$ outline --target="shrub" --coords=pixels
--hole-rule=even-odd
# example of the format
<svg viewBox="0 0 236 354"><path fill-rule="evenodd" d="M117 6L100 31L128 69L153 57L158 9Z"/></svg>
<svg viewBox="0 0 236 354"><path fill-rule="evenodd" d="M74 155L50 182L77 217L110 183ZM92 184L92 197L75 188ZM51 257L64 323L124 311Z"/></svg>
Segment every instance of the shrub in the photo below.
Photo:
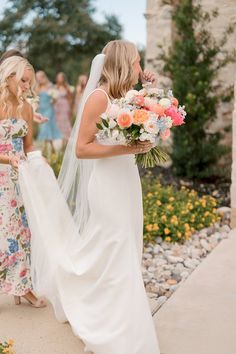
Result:
<svg viewBox="0 0 236 354"><path fill-rule="evenodd" d="M158 235L168 242L183 242L189 239L194 232L203 228L211 226L216 222L220 221L220 216L216 213L217 200L211 196L207 195L200 197L195 190L190 190L183 186L180 190L176 190L171 186L162 186L157 178L151 181L147 178L142 179L144 195L143 199L144 207L144 242L154 242Z"/></svg>
<svg viewBox="0 0 236 354"><path fill-rule="evenodd" d="M13 340L10 339L10 340L2 342L0 342L0 354L6 354L4 353L11 354L15 354L15 350L13 348L13 344L14 344Z"/></svg>

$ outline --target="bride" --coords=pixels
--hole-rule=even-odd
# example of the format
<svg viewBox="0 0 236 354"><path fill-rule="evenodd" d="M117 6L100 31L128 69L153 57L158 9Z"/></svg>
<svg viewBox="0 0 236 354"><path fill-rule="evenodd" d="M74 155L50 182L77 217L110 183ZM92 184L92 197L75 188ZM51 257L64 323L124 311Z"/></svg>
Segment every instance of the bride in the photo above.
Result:
<svg viewBox="0 0 236 354"><path fill-rule="evenodd" d="M80 107L74 128L68 143L58 181L63 195L67 201L73 216L73 221L51 173L45 164L23 164L19 166L21 188L32 234L32 274L35 290L49 299L53 305L57 318L62 321L68 320L75 334L79 336L85 344L85 350L97 354L160 354L150 309L142 278L141 268L143 223L142 194L139 174L134 158L135 154L144 153L153 148L149 142L140 142L133 146L112 145L101 145L96 141L97 123L101 114L108 109L112 99L121 97L136 84L141 73L140 57L134 44L120 39L107 43L102 53L94 58L91 69L90 76ZM149 81L154 80L153 75L147 72L145 79Z"/></svg>

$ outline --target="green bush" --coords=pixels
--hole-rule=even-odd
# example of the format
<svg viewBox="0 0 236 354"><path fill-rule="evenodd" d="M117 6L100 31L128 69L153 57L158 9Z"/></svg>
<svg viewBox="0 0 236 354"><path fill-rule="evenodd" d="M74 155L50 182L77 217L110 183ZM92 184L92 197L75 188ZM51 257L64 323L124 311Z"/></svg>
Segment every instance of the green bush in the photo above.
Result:
<svg viewBox="0 0 236 354"><path fill-rule="evenodd" d="M186 124L173 131L173 144L172 159L175 171L177 175L198 179L207 178L221 175L222 169L217 168L217 163L222 156L229 150L220 144L222 133L212 133L206 129L216 117L217 106L221 100L231 100L231 87L223 91L219 89L216 90L213 85L214 81L218 74L220 69L225 66L228 62L235 60L235 51L230 52L225 49L228 37L233 30L232 26L226 24L225 31L220 39L216 41L211 31L210 26L212 19L218 15L217 10L215 10L211 13L204 12L200 2L195 3L191 0L182 0L178 4L175 9L173 16L174 26L176 33L170 53L162 58L167 62L164 69L170 76L173 83L173 92L182 104L185 104L188 115L186 119Z"/></svg>
<svg viewBox="0 0 236 354"><path fill-rule="evenodd" d="M8 353L9 354L15 354L15 350L13 348L14 341L10 339L10 340L2 342L0 340L0 354Z"/></svg>
<svg viewBox="0 0 236 354"><path fill-rule="evenodd" d="M176 190L171 186L162 186L157 178L150 181L147 177L142 179L144 196L143 195L144 211L144 242L155 242L156 237L159 236L168 242L183 242L191 237L194 232L203 228L211 226L216 222L219 222L221 218L216 212L217 200L211 196L207 195L200 197L195 190L190 190L183 186L180 190Z"/></svg>

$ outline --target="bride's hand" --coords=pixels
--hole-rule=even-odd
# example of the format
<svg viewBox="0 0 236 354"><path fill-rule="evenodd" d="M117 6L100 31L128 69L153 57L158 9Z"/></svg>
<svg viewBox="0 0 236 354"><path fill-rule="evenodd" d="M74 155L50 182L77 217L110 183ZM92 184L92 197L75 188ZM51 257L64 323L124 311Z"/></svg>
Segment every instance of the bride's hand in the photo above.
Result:
<svg viewBox="0 0 236 354"><path fill-rule="evenodd" d="M153 143L149 142L150 141L146 141L140 142L142 141L137 141L132 145L128 146L129 150L129 153L134 154L143 154L149 152L153 147Z"/></svg>
<svg viewBox="0 0 236 354"><path fill-rule="evenodd" d="M141 74L141 82L144 84L148 82L150 82L154 88L155 87L157 86L157 78L156 74L150 71L146 70L144 70Z"/></svg>

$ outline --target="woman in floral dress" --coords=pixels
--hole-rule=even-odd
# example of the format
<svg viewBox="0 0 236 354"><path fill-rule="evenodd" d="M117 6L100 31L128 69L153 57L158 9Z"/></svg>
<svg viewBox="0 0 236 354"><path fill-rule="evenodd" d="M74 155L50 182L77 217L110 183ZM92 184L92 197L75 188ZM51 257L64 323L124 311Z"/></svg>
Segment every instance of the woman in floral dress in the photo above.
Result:
<svg viewBox="0 0 236 354"><path fill-rule="evenodd" d="M25 159L25 154L33 150L32 143L33 128L32 124L33 120L33 112L30 104L25 99L30 89L33 93L33 86L35 81L33 68L26 59L17 56L13 56L4 60L0 66L0 293L14 295L16 304L20 304L23 296L32 306L39 307L46 306L43 300L38 298L33 294L30 273L30 233L18 183L18 165L21 160Z"/></svg>

